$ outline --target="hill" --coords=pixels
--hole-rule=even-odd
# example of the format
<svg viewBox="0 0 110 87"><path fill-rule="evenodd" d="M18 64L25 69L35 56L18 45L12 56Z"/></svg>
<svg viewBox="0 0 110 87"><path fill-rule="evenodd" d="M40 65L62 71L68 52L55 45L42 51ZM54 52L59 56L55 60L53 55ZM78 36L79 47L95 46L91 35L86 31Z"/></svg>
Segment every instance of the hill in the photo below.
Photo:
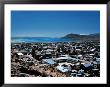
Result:
<svg viewBox="0 0 110 87"><path fill-rule="evenodd" d="M86 35L75 34L71 33L72 34L68 34L65 36L61 38L65 38L74 39L85 40L100 40L100 35L101 34L97 33Z"/></svg>

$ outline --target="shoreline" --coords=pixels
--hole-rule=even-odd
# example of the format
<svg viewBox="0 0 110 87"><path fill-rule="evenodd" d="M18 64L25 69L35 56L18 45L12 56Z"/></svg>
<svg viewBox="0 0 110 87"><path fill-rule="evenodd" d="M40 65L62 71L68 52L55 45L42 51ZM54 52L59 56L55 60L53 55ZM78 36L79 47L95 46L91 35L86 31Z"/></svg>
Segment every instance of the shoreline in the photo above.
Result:
<svg viewBox="0 0 110 87"><path fill-rule="evenodd" d="M50 42L52 41L48 42L35 42L37 41L33 42L24 42L26 41L22 42L18 42L14 41L16 42L11 41L12 44L19 43L77 43L81 42L79 43L86 42L100 42L100 40L87 40L89 41L85 40L77 40L75 41L63 41L59 42L61 41L57 42Z"/></svg>

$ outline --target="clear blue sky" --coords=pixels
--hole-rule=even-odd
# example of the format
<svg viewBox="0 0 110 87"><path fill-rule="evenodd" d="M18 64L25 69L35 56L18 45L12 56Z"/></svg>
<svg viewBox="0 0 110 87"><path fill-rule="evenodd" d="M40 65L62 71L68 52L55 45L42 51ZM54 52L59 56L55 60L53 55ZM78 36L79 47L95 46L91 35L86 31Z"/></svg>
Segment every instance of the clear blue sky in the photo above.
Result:
<svg viewBox="0 0 110 87"><path fill-rule="evenodd" d="M100 31L100 11L12 11L11 14L11 33L12 37L18 36L22 37L21 36L40 37L61 37L66 35L70 33L81 34L86 34L99 33Z"/></svg>

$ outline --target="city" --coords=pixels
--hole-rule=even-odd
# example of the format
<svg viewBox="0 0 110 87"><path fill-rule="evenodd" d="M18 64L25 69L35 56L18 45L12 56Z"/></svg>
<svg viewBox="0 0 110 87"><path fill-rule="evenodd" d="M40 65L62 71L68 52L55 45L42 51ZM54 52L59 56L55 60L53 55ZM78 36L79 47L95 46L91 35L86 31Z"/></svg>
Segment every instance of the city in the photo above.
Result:
<svg viewBox="0 0 110 87"><path fill-rule="evenodd" d="M100 42L98 41L83 41L81 42L65 42L47 43L12 43L11 46L11 76L14 77L52 77L100 77Z"/></svg>

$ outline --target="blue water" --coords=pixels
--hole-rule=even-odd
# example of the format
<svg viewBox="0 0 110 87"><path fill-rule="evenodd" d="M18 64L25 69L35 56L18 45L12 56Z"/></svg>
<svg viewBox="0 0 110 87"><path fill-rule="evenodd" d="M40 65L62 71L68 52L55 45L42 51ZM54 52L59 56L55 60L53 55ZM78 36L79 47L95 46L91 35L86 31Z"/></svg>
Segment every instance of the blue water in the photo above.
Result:
<svg viewBox="0 0 110 87"><path fill-rule="evenodd" d="M56 38L42 37L12 37L11 40L12 44L14 42L18 43L21 42L69 42L74 41L76 40L68 39L60 38Z"/></svg>

